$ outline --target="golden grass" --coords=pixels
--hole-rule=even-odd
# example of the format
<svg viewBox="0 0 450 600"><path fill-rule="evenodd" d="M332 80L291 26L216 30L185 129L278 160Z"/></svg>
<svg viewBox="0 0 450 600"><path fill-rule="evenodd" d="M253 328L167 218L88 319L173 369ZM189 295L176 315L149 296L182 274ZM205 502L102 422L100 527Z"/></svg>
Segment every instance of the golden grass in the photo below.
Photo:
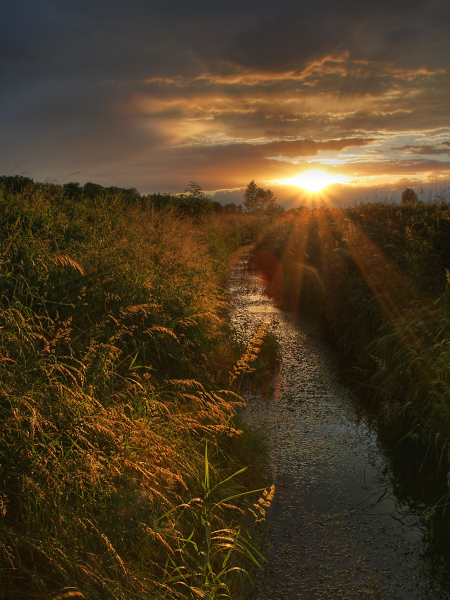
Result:
<svg viewBox="0 0 450 600"><path fill-rule="evenodd" d="M223 504L209 522L220 550L209 566L217 570L212 583L206 576L185 577L190 562L181 548L186 530L198 537L206 525L192 515L199 497L204 511L207 504L202 480L206 439L210 450L207 462L212 479L224 480L230 497L233 486L242 486L241 474L231 481L225 449L238 433L232 418L242 399L228 387L226 374L232 367L232 354L224 325L225 304L221 286L230 253L240 241L236 223L223 225L223 232L213 220L199 225L148 209L127 206L112 198L70 202L57 187L42 187L0 197L0 290L0 446L2 491L0 497L0 589L14 598L57 599L73 598L110 599L176 598L209 592L211 598L230 592L238 567L233 555L240 552L242 561L249 549L236 524L234 503ZM219 564L226 554L229 568L222 573ZM228 529L228 541L221 540L218 529ZM246 369L257 347L253 351L244 358ZM245 223L244 237L250 235L252 226ZM235 375L244 371L242 360Z"/></svg>

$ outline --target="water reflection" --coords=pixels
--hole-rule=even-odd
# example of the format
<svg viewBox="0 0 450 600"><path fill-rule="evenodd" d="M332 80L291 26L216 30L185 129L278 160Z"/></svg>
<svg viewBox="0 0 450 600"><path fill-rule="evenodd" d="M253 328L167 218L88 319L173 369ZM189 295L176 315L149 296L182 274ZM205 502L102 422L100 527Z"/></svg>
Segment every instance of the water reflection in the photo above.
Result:
<svg viewBox="0 0 450 600"><path fill-rule="evenodd" d="M267 322L276 333L281 344L282 363L270 386L245 389L246 404L244 419L253 426L264 429L268 438L271 481L277 485L276 498L268 520L270 545L267 565L255 594L255 600L293 599L348 600L372 597L393 600L441 600L449 598L450 584L446 560L430 546L426 516L427 496L423 489L425 481L428 491L436 496L440 484L432 472L422 468L409 449L405 451L371 426L371 418L341 381L333 351L322 338L317 325L279 310L263 292L263 280L256 272L247 271L245 260L235 267L229 285L233 299L234 323L248 338L261 322Z"/></svg>

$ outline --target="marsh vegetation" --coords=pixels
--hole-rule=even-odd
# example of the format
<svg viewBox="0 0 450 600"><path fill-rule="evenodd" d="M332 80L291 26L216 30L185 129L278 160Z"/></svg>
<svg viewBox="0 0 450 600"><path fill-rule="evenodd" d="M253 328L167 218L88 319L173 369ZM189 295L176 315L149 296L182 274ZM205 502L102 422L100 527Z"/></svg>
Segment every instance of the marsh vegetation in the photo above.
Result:
<svg viewBox="0 0 450 600"><path fill-rule="evenodd" d="M261 563L253 529L274 494L269 481L259 490L259 447L237 427L236 412L241 405L240 384L254 359L261 373L278 359L275 335L259 329L246 349L243 338L230 328L224 284L232 253L243 244L257 244L256 260L266 274L268 290L290 311L313 311L321 324L320 333L333 339L351 375L370 390L385 418L405 425L401 434L424 440L444 461L450 439L450 274L450 210L447 203L421 204L413 199L400 205L381 203L340 210L303 208L285 213L275 209L272 195L267 209L254 208L243 215L232 207L219 211L194 183L179 197L157 194L145 198L132 189L105 188L91 184L38 184L22 177L3 177L0 182L0 478L0 586L3 600L18 598L52 599L77 598L239 598L247 571Z"/></svg>
<svg viewBox="0 0 450 600"><path fill-rule="evenodd" d="M450 435L450 207L444 202L427 203L405 201L399 204L385 202L358 205L345 209L303 208L282 215L266 232L255 259L267 275L269 292L288 310L312 312L321 320L322 330L336 345L348 375L367 390L386 418L404 425L406 434L435 446L443 457L447 453Z"/></svg>
<svg viewBox="0 0 450 600"><path fill-rule="evenodd" d="M262 226L261 217L209 214L160 209L131 190L75 189L18 178L3 178L0 193L0 423L0 587L3 600L14 598L130 598L226 597L240 588L245 567L260 561L249 532L240 523L247 510L244 467L248 464L239 449L242 442L232 419L241 401L229 376L243 349L230 336L225 316L227 308L222 286L231 253L242 244L256 239ZM263 490L252 495L250 505L263 495Z"/></svg>
<svg viewBox="0 0 450 600"><path fill-rule="evenodd" d="M265 523L266 561L262 570L256 572L257 587L254 597L259 600L288 599L359 600L363 598L380 598L392 600L447 600L450 587L450 559L448 539L448 511L442 516L442 507L449 501L447 482L432 451L425 459L425 451L409 437L403 439L374 419L376 412L368 407L341 376L337 352L325 337L322 324L313 317L279 309L275 300L264 293L265 281L257 269L246 269L243 262L241 269L234 269L230 282L233 293L233 318L238 329L258 331L262 324L276 333L280 354L280 366L272 378L254 378L247 381L243 393L246 401L241 418L255 430L263 432L267 447L266 477L275 485L276 493Z"/></svg>

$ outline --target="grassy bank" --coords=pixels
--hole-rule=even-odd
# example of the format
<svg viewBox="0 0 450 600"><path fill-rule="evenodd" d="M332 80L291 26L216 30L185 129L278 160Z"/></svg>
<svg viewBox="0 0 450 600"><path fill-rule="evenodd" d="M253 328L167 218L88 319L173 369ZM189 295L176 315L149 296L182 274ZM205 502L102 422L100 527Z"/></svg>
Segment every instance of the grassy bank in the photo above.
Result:
<svg viewBox="0 0 450 600"><path fill-rule="evenodd" d="M232 419L240 400L228 383L236 358L226 333L222 285L231 252L243 242L251 241L261 232L262 219L237 215L207 215L196 219L181 217L113 191L91 197L54 185L28 182L19 189L5 186L0 191L0 423L0 595L2 599L130 598L227 597L238 592L244 566L255 563L256 554L239 524L245 505L238 496L246 489L241 459L235 458L237 433Z"/></svg>
<svg viewBox="0 0 450 600"><path fill-rule="evenodd" d="M267 232L259 248L259 261L269 276L269 288L285 308L304 311L311 310L320 317L323 330L332 336L352 377L364 383L387 416L403 423L411 435L436 444L440 451L447 448L450 440L450 208L447 203L425 204L416 202L399 205L390 203L365 204L345 209L313 209L303 208L280 217Z"/></svg>

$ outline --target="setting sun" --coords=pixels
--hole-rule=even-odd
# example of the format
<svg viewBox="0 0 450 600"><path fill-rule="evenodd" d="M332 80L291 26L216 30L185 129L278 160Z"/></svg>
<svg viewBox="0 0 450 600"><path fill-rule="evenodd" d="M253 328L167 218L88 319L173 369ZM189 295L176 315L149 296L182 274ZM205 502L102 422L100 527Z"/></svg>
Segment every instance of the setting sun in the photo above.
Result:
<svg viewBox="0 0 450 600"><path fill-rule="evenodd" d="M292 178L280 180L277 182L286 185L296 185L305 189L311 192L319 191L329 184L336 183L345 183L348 178L340 175L334 175L318 170L314 170L310 171L307 171Z"/></svg>

